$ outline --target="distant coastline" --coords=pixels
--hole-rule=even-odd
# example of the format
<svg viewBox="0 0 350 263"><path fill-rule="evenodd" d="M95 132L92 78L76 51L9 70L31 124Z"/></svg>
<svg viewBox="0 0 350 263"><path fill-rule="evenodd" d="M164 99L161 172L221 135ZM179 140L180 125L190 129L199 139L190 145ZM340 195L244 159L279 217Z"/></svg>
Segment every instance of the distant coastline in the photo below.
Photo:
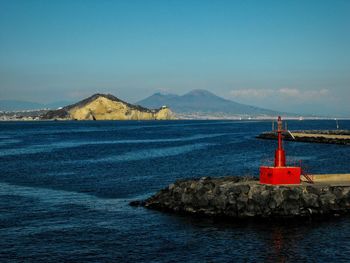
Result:
<svg viewBox="0 0 350 263"><path fill-rule="evenodd" d="M219 120L252 121L269 121L274 120L277 116L252 116L242 115L208 114L199 113L187 114L180 114L175 112L174 115L177 117L173 119L180 120ZM0 111L0 121L50 121L50 119L44 119L40 116L43 116L51 110L45 109L41 109L39 110L11 111ZM297 120L301 121L312 120L350 120L350 116L349 118L344 117L342 118L316 116L306 117L302 116L302 118L295 116L296 117L291 116L289 117L287 116L283 118L286 120ZM52 122L56 119L51 119Z"/></svg>
<svg viewBox="0 0 350 263"><path fill-rule="evenodd" d="M20 108L26 105L33 105L30 107L39 107L40 104L25 102L15 101L11 104L7 101L0 101L0 121L28 121L51 120L168 120L172 119L187 120L272 120L281 115L287 120L345 120L350 119L346 117L330 116L311 114L300 114L276 111L238 103L230 100L225 99L205 90L193 90L181 96L156 93L134 104L129 103L118 98L110 94L104 94L98 93L91 96L78 102L61 107L47 108L43 103L41 108L37 108L25 110L13 110L13 108ZM6 110L6 103L8 106L10 110Z"/></svg>

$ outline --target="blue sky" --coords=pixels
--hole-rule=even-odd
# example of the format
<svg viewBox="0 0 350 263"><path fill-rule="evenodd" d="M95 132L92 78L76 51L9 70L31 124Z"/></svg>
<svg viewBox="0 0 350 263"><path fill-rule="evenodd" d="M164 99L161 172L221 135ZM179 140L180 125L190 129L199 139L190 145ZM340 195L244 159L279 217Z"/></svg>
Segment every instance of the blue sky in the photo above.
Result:
<svg viewBox="0 0 350 263"><path fill-rule="evenodd" d="M0 0L0 99L17 99L38 102L49 102L65 100L75 101L97 92L108 92L131 102L135 102L157 91L182 94L194 89L206 89L226 98L240 102L273 109L297 112L346 115L350 115L350 1L345 0L235 1L189 1L153 1L147 0L101 1L63 1Z"/></svg>

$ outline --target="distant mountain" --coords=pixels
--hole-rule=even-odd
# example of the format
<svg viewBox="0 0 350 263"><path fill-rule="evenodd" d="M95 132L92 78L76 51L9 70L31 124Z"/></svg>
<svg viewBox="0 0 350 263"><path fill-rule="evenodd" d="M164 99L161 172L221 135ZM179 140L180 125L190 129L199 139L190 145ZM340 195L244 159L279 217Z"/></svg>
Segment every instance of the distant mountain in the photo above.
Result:
<svg viewBox="0 0 350 263"><path fill-rule="evenodd" d="M170 109L166 107L160 107L157 109L152 110L138 105L133 105L121 100L118 98L110 94L95 94L74 104L55 110L49 111L41 117L44 119L69 120L165 120L174 119L174 116Z"/></svg>
<svg viewBox="0 0 350 263"><path fill-rule="evenodd" d="M241 115L260 116L262 115L275 116L282 113L271 110L238 103L233 101L222 98L206 90L197 90L193 90L181 96L170 94L164 95L160 93L156 93L145 99L138 102L139 105L146 107L156 108L165 105L171 108L175 113L184 114L191 114L195 113L210 114Z"/></svg>
<svg viewBox="0 0 350 263"><path fill-rule="evenodd" d="M26 101L14 100L0 100L0 111L17 111L28 110L49 109L56 109L64 106L71 103L66 101L55 102L47 104L38 103Z"/></svg>
<svg viewBox="0 0 350 263"><path fill-rule="evenodd" d="M3 111L15 111L26 110L43 109L44 107L44 105L43 104L25 101L9 100L0 100L0 110Z"/></svg>
<svg viewBox="0 0 350 263"><path fill-rule="evenodd" d="M47 103L49 104L44 104L45 108L52 109L57 109L73 103L72 101L56 101L58 102Z"/></svg>

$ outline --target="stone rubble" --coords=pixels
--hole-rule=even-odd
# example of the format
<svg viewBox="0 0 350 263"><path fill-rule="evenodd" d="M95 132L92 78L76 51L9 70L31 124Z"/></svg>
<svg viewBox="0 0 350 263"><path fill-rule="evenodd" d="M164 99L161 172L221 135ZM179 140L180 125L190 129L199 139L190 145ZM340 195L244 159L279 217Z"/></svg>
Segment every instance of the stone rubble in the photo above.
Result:
<svg viewBox="0 0 350 263"><path fill-rule="evenodd" d="M198 179L180 180L170 185L153 196L142 202L136 201L130 203L130 205L141 205L147 208L159 210L170 211L178 213L183 213L234 218L269 218L302 217L337 214L343 214L350 211L350 186L332 186L325 184L306 184L287 186L262 185L257 181L251 178L233 177L227 177L215 178L205 177Z"/></svg>

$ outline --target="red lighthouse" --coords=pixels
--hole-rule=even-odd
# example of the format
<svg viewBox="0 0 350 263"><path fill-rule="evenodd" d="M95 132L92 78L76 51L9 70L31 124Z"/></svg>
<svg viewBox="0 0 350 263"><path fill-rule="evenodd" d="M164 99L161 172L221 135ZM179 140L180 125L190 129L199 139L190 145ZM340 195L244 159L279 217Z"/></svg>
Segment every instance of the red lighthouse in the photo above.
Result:
<svg viewBox="0 0 350 263"><path fill-rule="evenodd" d="M283 138L282 133L284 132L281 118L279 115L278 120L278 127L277 131L278 139L278 147L275 152L275 159L273 167L269 166L260 166L260 183L263 184L281 185L284 184L300 184L301 167L286 166L286 161L285 152L283 148L282 139Z"/></svg>

